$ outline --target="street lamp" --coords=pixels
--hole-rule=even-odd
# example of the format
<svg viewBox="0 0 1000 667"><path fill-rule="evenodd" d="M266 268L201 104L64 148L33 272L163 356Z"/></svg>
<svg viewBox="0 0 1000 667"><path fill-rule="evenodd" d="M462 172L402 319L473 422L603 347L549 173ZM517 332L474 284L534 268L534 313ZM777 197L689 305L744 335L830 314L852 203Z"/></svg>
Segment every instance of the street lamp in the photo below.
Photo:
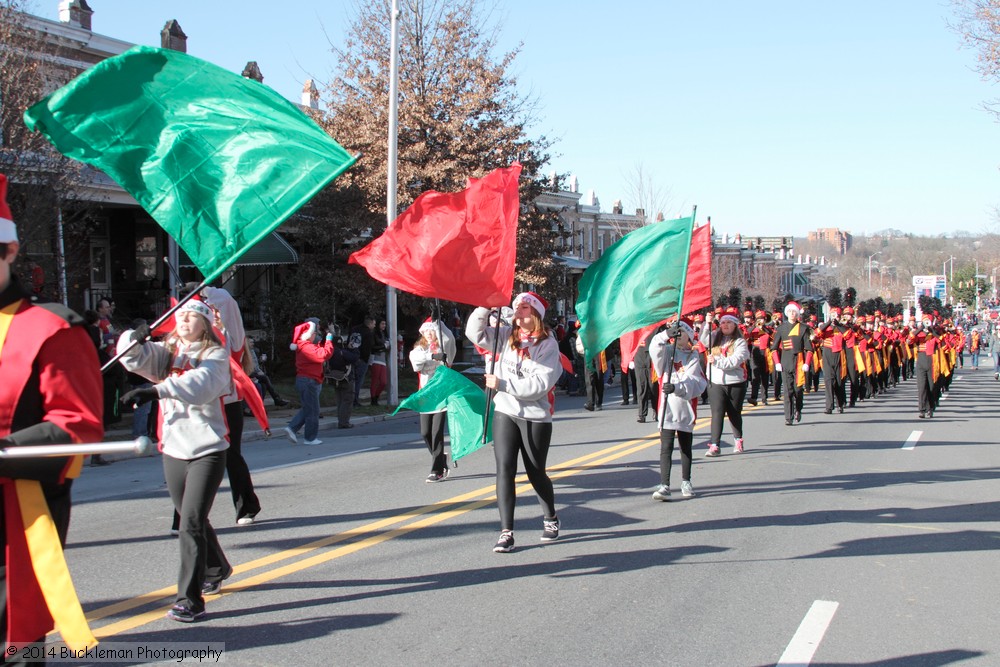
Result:
<svg viewBox="0 0 1000 667"><path fill-rule="evenodd" d="M871 279L872 263L872 259L876 256L882 254L881 251L877 251L868 257L868 285L869 291L871 288Z"/></svg>

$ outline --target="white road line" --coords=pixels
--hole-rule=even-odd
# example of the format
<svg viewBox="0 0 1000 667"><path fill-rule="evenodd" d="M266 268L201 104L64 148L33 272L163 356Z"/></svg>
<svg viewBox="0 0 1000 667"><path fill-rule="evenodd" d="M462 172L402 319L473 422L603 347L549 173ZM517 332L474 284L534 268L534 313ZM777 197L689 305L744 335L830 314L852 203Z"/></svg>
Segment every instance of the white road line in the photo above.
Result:
<svg viewBox="0 0 1000 667"><path fill-rule="evenodd" d="M902 449L907 450L913 450L924 431L913 431L907 439L903 445Z"/></svg>
<svg viewBox="0 0 1000 667"><path fill-rule="evenodd" d="M272 466L261 468L257 468L252 471L255 474L261 473L269 471L305 465L317 462L365 452L374 451L380 448L376 447L368 448L339 453L330 456L311 458L305 460Z"/></svg>
<svg viewBox="0 0 1000 667"><path fill-rule="evenodd" d="M839 602L816 600L812 605L776 665L790 667L804 667L810 664L813 657L828 628L839 605Z"/></svg>

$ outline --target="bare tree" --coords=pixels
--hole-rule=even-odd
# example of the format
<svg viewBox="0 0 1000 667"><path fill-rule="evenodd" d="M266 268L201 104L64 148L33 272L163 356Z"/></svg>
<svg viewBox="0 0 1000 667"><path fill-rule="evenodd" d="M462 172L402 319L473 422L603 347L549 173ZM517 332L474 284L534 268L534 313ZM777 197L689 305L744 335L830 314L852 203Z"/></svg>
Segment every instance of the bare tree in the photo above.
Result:
<svg viewBox="0 0 1000 667"><path fill-rule="evenodd" d="M29 25L25 14L26 0L0 0L0 171L6 175L10 184L8 199L17 224L21 250L15 271L35 282L32 286L40 295L61 298L67 296L59 293L58 278L63 251L67 256L80 255L87 241L89 203L82 197L84 166L62 156L39 134L30 132L22 121L24 111L54 89L70 80L77 73L63 65L63 50ZM69 285L82 281L87 271L86 262L69 262L66 267Z"/></svg>
<svg viewBox="0 0 1000 667"><path fill-rule="evenodd" d="M669 208L672 204L672 195L670 189L659 184L654 174L647 169L642 162L636 162L626 175L625 188L626 198L636 209L643 212L645 219L645 224L671 217ZM620 225L612 224L618 234L623 235L632 229L619 229Z"/></svg>

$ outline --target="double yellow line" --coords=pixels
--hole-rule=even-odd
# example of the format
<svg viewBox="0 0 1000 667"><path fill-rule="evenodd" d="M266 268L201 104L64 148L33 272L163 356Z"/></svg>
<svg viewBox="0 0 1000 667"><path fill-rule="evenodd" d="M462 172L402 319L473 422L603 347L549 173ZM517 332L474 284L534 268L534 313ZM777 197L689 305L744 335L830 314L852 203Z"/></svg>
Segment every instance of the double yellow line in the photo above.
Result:
<svg viewBox="0 0 1000 667"><path fill-rule="evenodd" d="M308 543L235 566L233 573L237 575L263 568L270 568L234 583L227 583L220 597L239 592L365 549L492 504L496 501L495 488L493 484L476 490L351 529ZM162 618L172 605L176 592L176 586L170 586L93 610L86 617L90 623L154 604L153 609L105 625L92 630L98 639L105 639L134 629ZM615 445L559 464L549 469L550 478L557 479L577 474L590 468L623 458L659 443L659 433ZM532 489L525 475L520 475L516 480L515 494L519 495ZM710 421L704 417L695 423L696 431ZM329 550L325 549L336 545L343 545Z"/></svg>

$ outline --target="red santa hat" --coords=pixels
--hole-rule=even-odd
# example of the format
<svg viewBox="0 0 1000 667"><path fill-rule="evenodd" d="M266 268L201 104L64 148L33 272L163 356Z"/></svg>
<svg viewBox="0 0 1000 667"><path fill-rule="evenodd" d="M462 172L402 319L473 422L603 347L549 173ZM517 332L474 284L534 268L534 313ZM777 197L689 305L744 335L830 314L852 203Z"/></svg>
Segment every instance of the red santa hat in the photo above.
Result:
<svg viewBox="0 0 1000 667"><path fill-rule="evenodd" d="M311 318L295 326L293 333L293 339L290 348L293 351L298 350L298 341L310 340L314 337L317 326L316 320Z"/></svg>
<svg viewBox="0 0 1000 667"><path fill-rule="evenodd" d="M184 312L194 312L206 318L209 326L212 326L215 317L214 312L211 307L198 296L194 296L182 304L177 313Z"/></svg>
<svg viewBox="0 0 1000 667"><path fill-rule="evenodd" d="M737 325L739 324L738 310L733 307L727 307L724 312L720 319L720 323L723 322L731 322Z"/></svg>
<svg viewBox="0 0 1000 667"><path fill-rule="evenodd" d="M790 317L789 316L790 311L794 311L797 315L801 314L802 310L801 306L797 302L791 301L784 307L784 313L786 317Z"/></svg>
<svg viewBox="0 0 1000 667"><path fill-rule="evenodd" d="M693 323L691 319L687 317L685 317L680 320L678 324L681 329L686 332L691 340L695 340L695 333L693 327Z"/></svg>
<svg viewBox="0 0 1000 667"><path fill-rule="evenodd" d="M419 326L418 332L423 336L427 332L433 332L437 337L438 333L438 324L429 317Z"/></svg>
<svg viewBox="0 0 1000 667"><path fill-rule="evenodd" d="M517 295L512 302L512 307L515 311L521 303L528 303L539 313L540 317L544 319L545 313L548 307L548 302L534 292L524 292Z"/></svg>
<svg viewBox="0 0 1000 667"><path fill-rule="evenodd" d="M16 227L13 221L13 217L8 205L6 196L7 190L7 178L4 174L0 174L0 243L18 242L17 232Z"/></svg>

